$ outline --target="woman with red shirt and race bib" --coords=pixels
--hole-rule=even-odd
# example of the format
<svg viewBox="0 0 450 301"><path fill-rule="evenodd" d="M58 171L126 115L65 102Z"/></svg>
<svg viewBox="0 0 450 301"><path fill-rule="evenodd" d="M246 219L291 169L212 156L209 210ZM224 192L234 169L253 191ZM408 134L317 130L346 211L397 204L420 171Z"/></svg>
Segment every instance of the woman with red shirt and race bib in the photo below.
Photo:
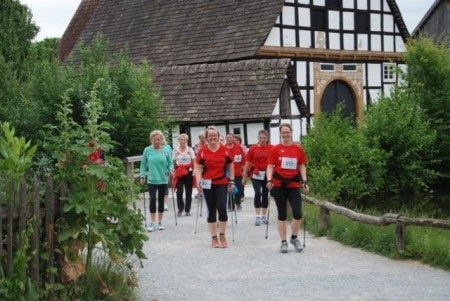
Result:
<svg viewBox="0 0 450 301"><path fill-rule="evenodd" d="M227 195L234 190L234 166L227 147L219 143L219 131L214 127L208 127L205 133L207 144L198 151L195 162L195 176L198 184L197 187L198 191L204 195L208 209L208 216L207 220L212 239L211 243L211 247L216 248L221 247L225 249L228 245L225 235L226 226L228 218L227 213ZM219 229L220 235L218 239L217 235L217 228L216 224L218 211ZM229 178L226 177L226 168L229 172Z"/></svg>
<svg viewBox="0 0 450 301"><path fill-rule="evenodd" d="M309 191L309 187L307 184L307 175L306 168L307 158L301 146L297 145L292 142L292 128L290 124L283 123L279 127L280 135L283 141L272 148L267 161L267 188L272 191L277 206L278 214L278 229L281 241L280 253L288 253L286 218L287 220L287 202L289 201L292 209L291 234L290 242L294 247L297 252L301 252L303 248L298 238L298 234L300 229L302 214L300 186L304 189L305 193Z"/></svg>
<svg viewBox="0 0 450 301"><path fill-rule="evenodd" d="M251 179L255 193L254 198L254 204L256 215L255 226L259 226L262 224L267 224L267 220L266 216L268 205L268 194L266 174L267 164L267 159L273 146L268 143L269 137L269 133L265 130L260 130L258 133L258 143L251 146L247 153L247 162L243 174L244 176L242 182L244 186L248 175Z"/></svg>

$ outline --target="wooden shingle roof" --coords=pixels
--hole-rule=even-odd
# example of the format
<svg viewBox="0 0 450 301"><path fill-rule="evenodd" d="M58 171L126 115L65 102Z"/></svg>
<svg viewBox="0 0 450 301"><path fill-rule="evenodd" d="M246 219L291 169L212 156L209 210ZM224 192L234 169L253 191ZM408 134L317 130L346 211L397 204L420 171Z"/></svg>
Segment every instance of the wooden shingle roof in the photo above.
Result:
<svg viewBox="0 0 450 301"><path fill-rule="evenodd" d="M155 85L160 87L165 103L162 114L180 122L213 122L231 120L243 120L269 118L275 106L289 66L290 59L253 59L234 62L183 66L157 67L153 69Z"/></svg>
<svg viewBox="0 0 450 301"><path fill-rule="evenodd" d="M83 30L80 37L87 44L94 39L98 32L102 32L104 37L110 41L110 51L118 53L123 47L128 46L131 59L137 63L146 58L153 66L184 65L195 63L201 63L227 61L254 57L257 50L264 42L282 9L284 0L272 0L268 1L254 0L228 0L224 1L214 0L191 0L187 1L163 0L95 0L99 2L92 17ZM64 43L68 43L79 37L66 36L61 42L60 49L66 49ZM85 1L90 3L94 0L83 0L80 9Z"/></svg>

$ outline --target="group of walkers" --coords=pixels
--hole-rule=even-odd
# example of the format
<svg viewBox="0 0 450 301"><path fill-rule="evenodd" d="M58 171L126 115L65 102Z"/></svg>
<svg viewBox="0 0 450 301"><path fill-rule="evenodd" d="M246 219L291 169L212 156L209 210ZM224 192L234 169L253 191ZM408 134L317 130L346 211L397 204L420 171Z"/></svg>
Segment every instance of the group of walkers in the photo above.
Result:
<svg viewBox="0 0 450 301"><path fill-rule="evenodd" d="M303 247L298 237L302 218L302 212L300 188L308 192L306 165L307 159L302 147L292 142L292 125L284 123L279 126L281 144L270 145L268 132L262 129L258 134L258 143L253 145L247 150L233 134L227 134L224 138L214 126L209 127L199 135L199 142L192 148L187 145L189 138L185 133L178 137L179 146L172 150L165 142L163 132L156 130L151 132L150 137L151 145L145 148L140 168L141 184L147 183L150 197L150 215L151 221L147 228L149 232L166 229L162 223L164 211L164 199L168 192L168 182L172 179L173 186L177 191L177 216L190 216L193 187L196 187L201 200L205 200L208 210L207 222L211 237L211 248L228 247L226 232L228 217L228 210L240 210L246 182L250 178L255 192L254 199L254 206L256 214L255 227L268 223L269 194L273 196L278 210L278 230L281 240L280 253L288 253L287 230L287 203L289 202L292 210L291 233L289 240L297 252L303 251ZM183 191L185 191L185 203L183 199ZM158 210L158 219L155 218Z"/></svg>

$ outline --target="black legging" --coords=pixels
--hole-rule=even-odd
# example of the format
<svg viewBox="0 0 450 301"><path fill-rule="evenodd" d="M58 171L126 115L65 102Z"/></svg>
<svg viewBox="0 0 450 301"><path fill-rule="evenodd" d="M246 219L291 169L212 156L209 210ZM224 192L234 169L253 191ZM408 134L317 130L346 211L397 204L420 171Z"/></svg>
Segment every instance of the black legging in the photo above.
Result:
<svg viewBox="0 0 450 301"><path fill-rule="evenodd" d="M219 221L223 222L227 222L228 219L226 206L228 190L228 184L218 185L213 184L210 189L203 189L203 194L205 198L208 209L208 217L207 219L208 223L214 223L217 221L216 214L217 210L219 214Z"/></svg>
<svg viewBox="0 0 450 301"><path fill-rule="evenodd" d="M167 189L168 184L148 184L150 199L150 206L149 204L150 209L150 213L156 213L157 209L156 208L156 201L158 200L158 212L164 212L164 199L165 193ZM158 193L158 199L157 197L157 191Z"/></svg>
<svg viewBox="0 0 450 301"><path fill-rule="evenodd" d="M188 174L178 179L177 184L177 201L178 209L182 211L184 210L186 212L190 212L192 200L192 187L193 175L192 171L189 171ZM185 204L183 201L183 187L185 187L185 196L186 194L185 200Z"/></svg>
<svg viewBox="0 0 450 301"><path fill-rule="evenodd" d="M292 210L293 219L300 220L302 217L301 199L300 188L290 188L274 187L272 190L274 196L278 211L278 221L285 221L287 218L287 201L289 200Z"/></svg>
<svg viewBox="0 0 450 301"><path fill-rule="evenodd" d="M257 208L267 208L268 206L268 195L269 191L266 186L267 185L267 181L266 179L262 180L252 179L252 185L254 189L255 193L254 198L254 207Z"/></svg>

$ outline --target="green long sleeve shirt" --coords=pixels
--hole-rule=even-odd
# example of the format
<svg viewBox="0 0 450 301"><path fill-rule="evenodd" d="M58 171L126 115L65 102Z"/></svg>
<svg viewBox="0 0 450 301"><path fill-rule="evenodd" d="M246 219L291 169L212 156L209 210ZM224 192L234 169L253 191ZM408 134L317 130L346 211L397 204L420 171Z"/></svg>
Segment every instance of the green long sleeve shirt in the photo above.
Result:
<svg viewBox="0 0 450 301"><path fill-rule="evenodd" d="M153 145L144 148L143 156L140 167L140 177L144 179L147 175L147 183L156 185L161 184L168 184L168 175L170 170L173 170L172 152L170 146L166 145L157 150L154 149Z"/></svg>

